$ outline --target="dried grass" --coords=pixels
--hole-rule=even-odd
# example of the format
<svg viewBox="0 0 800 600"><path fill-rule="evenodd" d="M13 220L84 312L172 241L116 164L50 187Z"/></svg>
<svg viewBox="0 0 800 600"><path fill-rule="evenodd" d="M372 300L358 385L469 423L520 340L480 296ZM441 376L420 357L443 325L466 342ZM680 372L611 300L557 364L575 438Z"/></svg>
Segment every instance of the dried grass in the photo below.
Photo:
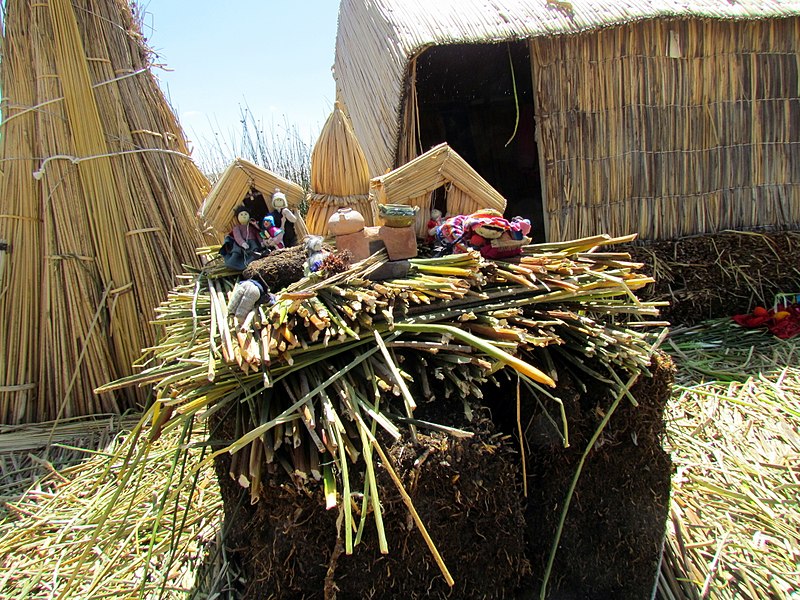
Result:
<svg viewBox="0 0 800 600"><path fill-rule="evenodd" d="M195 468L203 449L186 444L205 439L207 432L174 431L153 442L141 439L137 418L123 420L76 421L70 424L43 424L0 434L0 464L3 468L2 486L8 512L0 527L0 553L2 568L0 579L0 598L171 598L204 597L229 587L231 575L221 544L222 504L213 468ZM26 458L20 449L33 435L42 442L52 435L65 443L44 449L28 448ZM27 458L33 464L23 478L13 466ZM34 480L26 492L12 499L18 489L34 475ZM59 456L71 464L57 470L51 466ZM78 449L80 442L92 449Z"/></svg>
<svg viewBox="0 0 800 600"><path fill-rule="evenodd" d="M673 399L668 408L668 442L675 468L670 531L658 586L661 599L729 599L792 598L800 591L800 407L800 370L797 366L800 353L800 337L783 342L760 331L741 329L726 318L673 334L663 348L672 352L679 367Z"/></svg>

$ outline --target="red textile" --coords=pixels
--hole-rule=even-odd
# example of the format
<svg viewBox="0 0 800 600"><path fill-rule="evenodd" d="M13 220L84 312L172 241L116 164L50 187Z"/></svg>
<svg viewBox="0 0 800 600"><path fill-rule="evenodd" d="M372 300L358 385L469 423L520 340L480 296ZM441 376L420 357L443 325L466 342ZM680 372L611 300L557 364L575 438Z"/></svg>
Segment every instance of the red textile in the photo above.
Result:
<svg viewBox="0 0 800 600"><path fill-rule="evenodd" d="M800 304L796 303L791 305L778 304L774 309L766 309L762 307L756 307L752 313L736 315L732 317L735 322L741 326L750 328L765 327L779 339L788 339L800 334Z"/></svg>

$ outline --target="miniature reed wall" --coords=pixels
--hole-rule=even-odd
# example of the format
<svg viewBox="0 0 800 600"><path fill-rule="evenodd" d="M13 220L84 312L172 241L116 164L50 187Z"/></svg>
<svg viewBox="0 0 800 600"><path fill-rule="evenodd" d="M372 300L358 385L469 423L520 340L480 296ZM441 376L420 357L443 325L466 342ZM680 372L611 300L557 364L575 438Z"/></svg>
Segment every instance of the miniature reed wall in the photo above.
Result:
<svg viewBox="0 0 800 600"><path fill-rule="evenodd" d="M127 1L52 0L45 2L10 0L5 3L2 48L2 140L0 144L0 239L8 243L0 300L0 423L20 423L123 410L143 401L143 391L95 396L93 389L130 372L142 348L153 343L156 334L148 321L186 263L196 263L195 248L202 244L194 216L209 184L190 159L183 134L149 67L149 54Z"/></svg>
<svg viewBox="0 0 800 600"><path fill-rule="evenodd" d="M649 21L572 36L533 38L530 43L543 171L548 240L562 240L603 232L615 235L637 231L645 239L673 239L697 233L733 229L798 227L800 218L800 18L740 22L695 20Z"/></svg>

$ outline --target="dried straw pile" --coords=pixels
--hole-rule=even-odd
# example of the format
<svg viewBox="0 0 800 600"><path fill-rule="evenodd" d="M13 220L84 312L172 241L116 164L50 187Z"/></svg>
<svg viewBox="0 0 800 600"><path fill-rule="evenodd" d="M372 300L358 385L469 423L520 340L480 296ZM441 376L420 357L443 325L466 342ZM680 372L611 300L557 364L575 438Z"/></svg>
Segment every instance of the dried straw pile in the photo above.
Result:
<svg viewBox="0 0 800 600"><path fill-rule="evenodd" d="M3 469L0 479L0 490L6 497L7 516L0 526L0 598L186 598L200 590L208 594L229 586L224 550L218 545L223 514L213 468L189 468L200 460L204 451L183 444L204 439L208 433L174 430L155 442L142 435L141 426L126 419L114 422L109 429L109 419L54 424L50 423L0 431L0 456ZM24 494L14 492L21 482L12 469L24 447L39 468L39 475ZM70 445L84 444L84 451L57 446L33 448L50 437ZM71 465L54 470L49 460L56 464L69 458Z"/></svg>
<svg viewBox="0 0 800 600"><path fill-rule="evenodd" d="M327 236L327 221L339 208L348 207L355 209L363 215L366 227L374 225L376 217L374 204L369 201L369 170L365 157L342 105L336 101L334 109L324 125L311 157L311 192L308 196L309 205L305 220L310 234Z"/></svg>
<svg viewBox="0 0 800 600"><path fill-rule="evenodd" d="M184 137L149 68L149 54L127 2L120 0L98 3L58 0L47 3L11 0L5 4L2 58L2 122L0 239L9 244L0 303L0 422L13 423L45 420L65 416L119 411L135 404L138 394L94 396L92 388L128 373L141 348L153 342L155 333L146 322L184 264L195 262L194 249L202 243L195 225L195 213L209 184L188 157Z"/></svg>
<svg viewBox="0 0 800 600"><path fill-rule="evenodd" d="M675 333L665 346L679 365L672 401L668 409L667 437L676 471L673 481L672 524L658 586L659 597L665 600L795 598L800 591L800 505L797 494L800 487L800 409L800 370L797 366L800 338L783 341L761 331L740 328L727 318Z"/></svg>

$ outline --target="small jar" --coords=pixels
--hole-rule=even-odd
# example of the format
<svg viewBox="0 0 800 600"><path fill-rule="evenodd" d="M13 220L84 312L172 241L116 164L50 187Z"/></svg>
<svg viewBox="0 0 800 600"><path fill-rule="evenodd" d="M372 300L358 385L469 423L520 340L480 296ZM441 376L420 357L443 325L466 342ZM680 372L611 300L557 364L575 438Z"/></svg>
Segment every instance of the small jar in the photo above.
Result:
<svg viewBox="0 0 800 600"><path fill-rule="evenodd" d="M336 236L356 233L363 230L365 226L365 221L361 213L354 209L349 207L339 208L328 220L328 229L330 234Z"/></svg>

